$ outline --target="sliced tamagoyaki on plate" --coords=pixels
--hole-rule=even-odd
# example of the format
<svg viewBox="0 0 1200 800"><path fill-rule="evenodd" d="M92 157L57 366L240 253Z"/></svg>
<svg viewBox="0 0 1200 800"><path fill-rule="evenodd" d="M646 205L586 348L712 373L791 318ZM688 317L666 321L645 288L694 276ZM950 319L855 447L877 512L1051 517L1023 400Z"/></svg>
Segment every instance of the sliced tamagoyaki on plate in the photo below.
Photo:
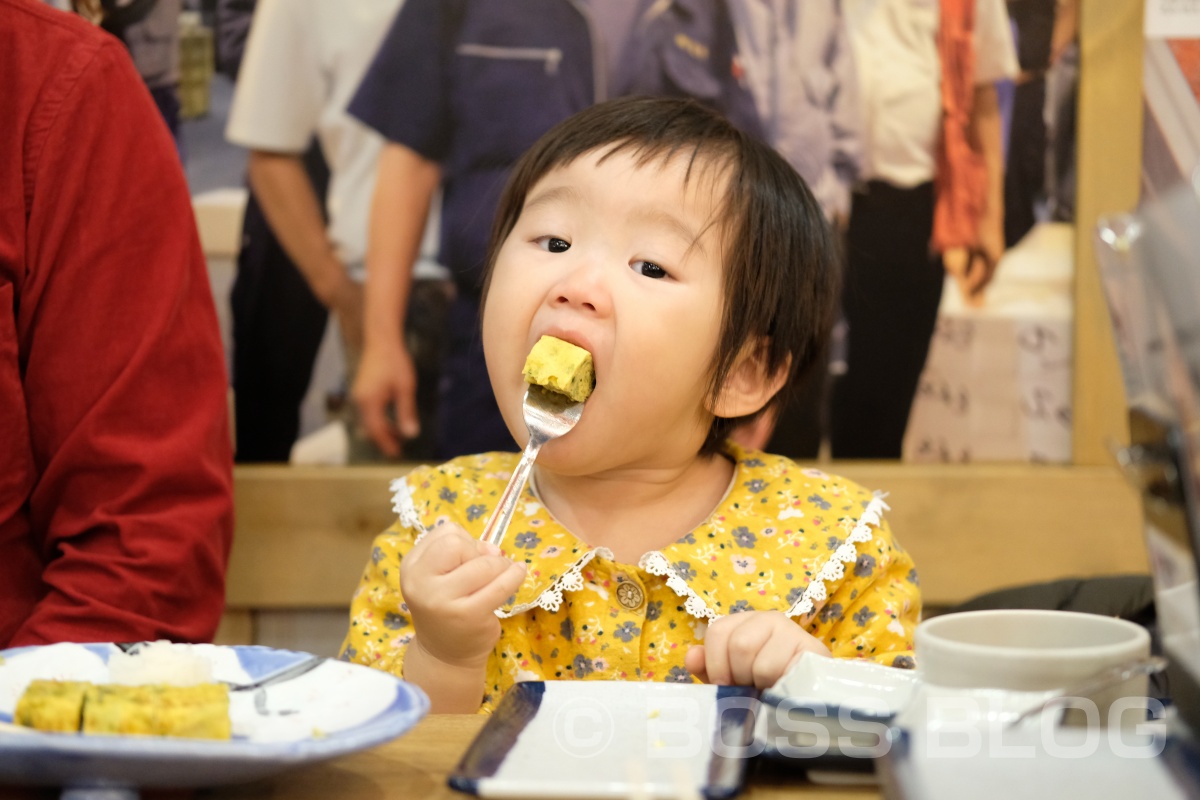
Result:
<svg viewBox="0 0 1200 800"><path fill-rule="evenodd" d="M14 715L15 724L43 731L69 733L162 736L207 739L229 739L231 735L228 687L218 684L200 684L189 686L148 685L134 686L46 680L33 680L19 700Z"/></svg>

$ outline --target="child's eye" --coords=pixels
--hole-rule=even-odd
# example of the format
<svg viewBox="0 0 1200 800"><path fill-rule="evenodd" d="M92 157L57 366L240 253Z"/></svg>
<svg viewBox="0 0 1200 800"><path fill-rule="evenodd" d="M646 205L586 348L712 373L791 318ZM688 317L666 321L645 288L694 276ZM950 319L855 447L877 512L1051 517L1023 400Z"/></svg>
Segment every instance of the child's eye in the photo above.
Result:
<svg viewBox="0 0 1200 800"><path fill-rule="evenodd" d="M655 263L643 260L632 262L631 268L636 272L648 278L657 279L666 278L668 274L665 269Z"/></svg>
<svg viewBox="0 0 1200 800"><path fill-rule="evenodd" d="M537 242L542 248L552 253L559 253L564 252L570 248L570 243L565 240L558 237L550 236L539 237Z"/></svg>

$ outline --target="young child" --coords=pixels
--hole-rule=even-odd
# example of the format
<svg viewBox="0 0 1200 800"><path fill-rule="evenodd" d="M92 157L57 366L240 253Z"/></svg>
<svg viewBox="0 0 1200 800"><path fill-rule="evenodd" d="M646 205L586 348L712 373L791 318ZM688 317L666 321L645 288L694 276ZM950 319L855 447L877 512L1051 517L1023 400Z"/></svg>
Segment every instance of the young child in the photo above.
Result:
<svg viewBox="0 0 1200 800"><path fill-rule="evenodd" d="M915 570L882 519L883 499L850 482L775 456L743 451L725 439L734 426L762 412L815 361L828 332L839 286L835 246L820 209L799 176L777 154L694 101L630 98L594 106L551 129L516 166L499 208L484 288L483 341L492 386L513 436L524 443L522 364L532 346L544 333L580 345L595 358L596 386L575 429L545 446L499 550L478 540L519 456L495 452L416 469L394 485L398 523L377 539L353 605L343 658L392 672L424 688L435 712L490 712L510 685L528 679L615 679L771 685L805 652L912 667L911 638L921 608Z"/></svg>

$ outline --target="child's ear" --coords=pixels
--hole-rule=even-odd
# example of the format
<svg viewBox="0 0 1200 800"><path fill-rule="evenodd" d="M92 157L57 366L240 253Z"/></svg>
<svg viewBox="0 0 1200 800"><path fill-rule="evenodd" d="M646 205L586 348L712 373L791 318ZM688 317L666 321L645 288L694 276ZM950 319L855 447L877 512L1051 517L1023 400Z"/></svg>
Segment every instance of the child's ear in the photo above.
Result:
<svg viewBox="0 0 1200 800"><path fill-rule="evenodd" d="M787 381L791 362L790 353L782 365L773 372L767 372L768 339L761 338L755 342L746 346L722 384L715 399L708 402L709 410L714 416L724 418L735 418L753 414L764 408L774 395L781 390Z"/></svg>

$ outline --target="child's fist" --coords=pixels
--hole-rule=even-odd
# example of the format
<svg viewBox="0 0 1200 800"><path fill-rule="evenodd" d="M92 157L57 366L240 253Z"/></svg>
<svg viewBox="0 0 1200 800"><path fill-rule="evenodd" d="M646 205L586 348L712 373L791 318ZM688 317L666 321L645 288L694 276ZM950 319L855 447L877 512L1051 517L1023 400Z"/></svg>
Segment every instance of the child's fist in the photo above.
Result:
<svg viewBox="0 0 1200 800"><path fill-rule="evenodd" d="M720 618L708 626L703 645L692 647L686 655L685 665L692 674L706 683L751 686L762 689L772 686L801 654L808 652L829 656L830 652L823 643L801 628L795 621L778 611L760 612L755 611L735 614Z"/></svg>
<svg viewBox="0 0 1200 800"><path fill-rule="evenodd" d="M447 664L466 667L483 666L500 635L500 622L493 612L517 591L525 577L526 564L514 562L502 555L497 547L473 538L458 526L446 523L433 528L402 561L400 572L401 590L412 617L418 645L431 656Z"/></svg>

